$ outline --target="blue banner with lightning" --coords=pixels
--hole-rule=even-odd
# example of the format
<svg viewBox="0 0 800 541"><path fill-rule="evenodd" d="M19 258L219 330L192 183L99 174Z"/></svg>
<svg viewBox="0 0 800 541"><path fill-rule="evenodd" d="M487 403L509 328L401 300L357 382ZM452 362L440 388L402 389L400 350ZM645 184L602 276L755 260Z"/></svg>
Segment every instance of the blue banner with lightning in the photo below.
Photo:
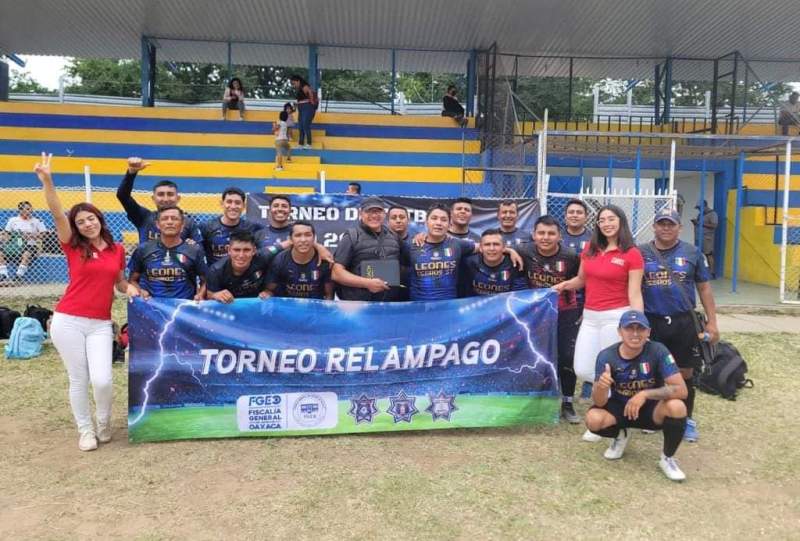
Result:
<svg viewBox="0 0 800 541"><path fill-rule="evenodd" d="M342 302L282 298L237 300L227 305L213 301L197 302L168 299L134 300L129 306L129 439L136 442L199 438L291 436L383 431L502 426L556 422L560 403L556 364L557 296L553 291L542 289L436 302L378 303Z"/></svg>

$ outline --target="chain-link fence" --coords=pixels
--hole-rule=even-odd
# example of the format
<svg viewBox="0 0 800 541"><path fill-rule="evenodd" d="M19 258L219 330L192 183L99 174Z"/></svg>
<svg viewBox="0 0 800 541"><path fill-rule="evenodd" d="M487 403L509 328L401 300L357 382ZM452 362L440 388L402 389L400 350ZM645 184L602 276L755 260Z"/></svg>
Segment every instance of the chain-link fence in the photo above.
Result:
<svg viewBox="0 0 800 541"><path fill-rule="evenodd" d="M67 266L55 230L53 218L47 207L41 188L23 187L11 189L0 189L0 302L24 302L31 299L57 296L62 293L67 282ZM65 211L75 204L89 200L103 211L105 219L115 241L123 243L127 254L131 254L138 242L138 233L134 225L130 222L116 197L115 190L110 188L93 188L88 194L84 187L70 186L56 188ZM219 194L197 193L182 193L180 206L200 223L220 214ZM132 194L137 203L154 210L150 192L136 191Z"/></svg>
<svg viewBox="0 0 800 541"><path fill-rule="evenodd" d="M782 254L781 285L780 290L782 302L787 303L800 304L800 214L790 214L786 217L784 230L782 236Z"/></svg>

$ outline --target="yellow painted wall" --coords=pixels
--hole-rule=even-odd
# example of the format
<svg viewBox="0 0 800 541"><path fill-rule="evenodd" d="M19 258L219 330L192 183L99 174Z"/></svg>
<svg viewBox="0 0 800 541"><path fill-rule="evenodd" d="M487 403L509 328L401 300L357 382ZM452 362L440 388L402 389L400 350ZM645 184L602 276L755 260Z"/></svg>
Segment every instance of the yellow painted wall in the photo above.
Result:
<svg viewBox="0 0 800 541"><path fill-rule="evenodd" d="M741 214L739 256L739 280L778 287L780 279L780 246L773 242L774 226L766 225L767 218L766 211L763 207L744 207ZM736 191L731 189L728 194L726 234L725 267L725 276L730 278L732 274L734 227L736 200Z"/></svg>

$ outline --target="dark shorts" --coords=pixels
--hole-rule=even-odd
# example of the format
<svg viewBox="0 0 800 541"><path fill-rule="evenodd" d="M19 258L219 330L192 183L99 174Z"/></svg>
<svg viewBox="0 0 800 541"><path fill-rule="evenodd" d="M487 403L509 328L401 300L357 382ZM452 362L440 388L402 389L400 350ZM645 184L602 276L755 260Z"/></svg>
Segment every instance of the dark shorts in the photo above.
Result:
<svg viewBox="0 0 800 541"><path fill-rule="evenodd" d="M687 312L671 316L661 316L648 313L646 314L651 326L651 340L662 343L672 354L679 368L692 368L696 370L701 370L703 360L701 346L691 314Z"/></svg>
<svg viewBox="0 0 800 541"><path fill-rule="evenodd" d="M573 368L575 347L578 332L580 327L579 323L582 315L582 310L569 310L559 312L558 319L558 332L557 336L558 362L561 367Z"/></svg>
<svg viewBox="0 0 800 541"><path fill-rule="evenodd" d="M31 262L37 256L38 252L38 245L27 245L21 248L15 247L6 249L6 247L2 248L3 253L6 258L11 261L17 261L21 259L22 255L26 252L30 254Z"/></svg>
<svg viewBox="0 0 800 541"><path fill-rule="evenodd" d="M589 409L602 409L607 411L615 417L617 426L621 428L639 428L649 430L660 430L663 425L656 424L653 419L654 411L658 403L656 400L646 400L640 409L638 418L632 421L624 416L625 403L617 400L610 399L604 407L593 406Z"/></svg>

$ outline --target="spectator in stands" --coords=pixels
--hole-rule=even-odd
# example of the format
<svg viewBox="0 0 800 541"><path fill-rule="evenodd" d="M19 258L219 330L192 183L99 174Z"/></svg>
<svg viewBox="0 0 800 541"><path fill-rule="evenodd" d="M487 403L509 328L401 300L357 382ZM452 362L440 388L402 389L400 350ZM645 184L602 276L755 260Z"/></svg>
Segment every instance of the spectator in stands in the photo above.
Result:
<svg viewBox="0 0 800 541"><path fill-rule="evenodd" d="M643 311L642 285L643 269L643 258L636 246L623 210L613 205L608 205L599 209L598 216L589 246L581 254L578 276L555 285L553 289L560 292L585 288L585 302L582 320L575 346L574 366L577 377L584 381L594 382L594 363L598 353L616 342L618 338L617 330L620 317L629 310ZM599 437L588 431L583 436L584 441L600 441Z"/></svg>
<svg viewBox="0 0 800 541"><path fill-rule="evenodd" d="M50 328L51 339L63 361L69 378L69 394L72 411L80 434L78 446L83 452L97 449L98 442L105 443L111 440L111 411L113 398L112 367L112 332L111 309L114 288L132 297L138 295L138 290L125 279L125 251L122 245L114 242L101 212L90 203L80 203L72 207L66 216L54 187L51 171L51 156L43 153L41 161L34 169L43 186L45 198L54 220L58 238L67 260L69 283L55 310ZM90 381L92 386L96 408L96 429L92 419L88 395Z"/></svg>
<svg viewBox="0 0 800 541"><path fill-rule="evenodd" d="M44 224L37 218L32 215L32 204L27 201L23 201L18 204L19 215L11 218L7 221L4 231L0 232L0 241L2 245L0 252L0 285L9 285L21 282L38 252L40 236L46 231ZM10 279L7 262L11 261L17 264L15 279Z"/></svg>
<svg viewBox="0 0 800 541"><path fill-rule="evenodd" d="M482 237L477 233L469 229L473 211L473 203L472 199L466 197L462 197L455 200L451 208L451 217L450 226L448 232L451 236L464 239L469 239L479 243Z"/></svg>
<svg viewBox="0 0 800 541"><path fill-rule="evenodd" d="M128 219L138 230L140 244L159 237L159 230L156 224L157 211L152 211L138 204L132 197L133 184L138 173L151 165L138 157L130 157L126 174L117 190L116 195L126 212ZM151 197L157 209L169 206L176 206L180 201L180 196L177 185L173 182L168 180L161 180L154 185ZM184 227L181 233L181 238L190 242L202 243L202 238L199 229L191 216L185 216Z"/></svg>
<svg viewBox="0 0 800 541"><path fill-rule="evenodd" d="M275 136L275 140L276 162L275 171L283 171L284 160L291 161L291 151L288 121L289 117L288 113L284 110L279 113L279 122L275 123L273 129L273 133Z"/></svg>
<svg viewBox="0 0 800 541"><path fill-rule="evenodd" d="M710 208L706 200L703 200L703 209L698 205L694 206L698 211L698 216L692 220L694 227L694 238L698 239L700 223L702 220L702 236L701 249L707 260L712 279L715 275L714 256L715 233L719 222L718 215L714 209Z"/></svg>
<svg viewBox="0 0 800 541"><path fill-rule="evenodd" d="M358 225L345 231L341 238L335 254L335 262L332 269L333 280L339 285L338 297L343 300L382 301L394 301L400 298L399 287L392 287L384 279L377 277L368 277L368 268L362 268L363 264L373 261L386 261L387 273L392 265L396 265L398 280L400 274L399 263L401 240L384 223L386 212L382 201L375 197L368 197L362 201L360 211L360 220Z"/></svg>
<svg viewBox="0 0 800 541"><path fill-rule="evenodd" d="M239 110L240 120L244 120L245 114L245 100L244 91L241 80L235 76L229 82L224 93L222 105L222 120L226 120L228 110Z"/></svg>
<svg viewBox="0 0 800 541"><path fill-rule="evenodd" d="M334 293L334 285L331 279L331 266L329 262L321 259L315 247L316 243L315 230L312 223L305 221L297 221L291 225L291 234L292 248L279 253L273 260L270 265L267 283L268 296L273 294L280 297L326 299L332 301Z"/></svg>
<svg viewBox="0 0 800 541"><path fill-rule="evenodd" d="M350 182L345 193L347 195L361 195L362 191L362 188L359 182Z"/></svg>
<svg viewBox="0 0 800 541"><path fill-rule="evenodd" d="M310 149L312 145L312 137L311 126L318 104L318 100L316 92L307 81L298 75L292 75L290 78L290 83L297 93L296 99L297 107L299 114L299 146L305 149Z"/></svg>
<svg viewBox="0 0 800 541"><path fill-rule="evenodd" d="M467 122L465 115L465 109L459 102L457 98L457 88L452 84L448 86L446 93L443 97L443 107L442 116L453 118L462 127L466 126Z"/></svg>
<svg viewBox="0 0 800 541"><path fill-rule="evenodd" d="M784 137L789 135L789 128L792 126L800 126L800 93L795 91L790 94L788 101L782 102L779 115L778 123L781 128L781 133Z"/></svg>

